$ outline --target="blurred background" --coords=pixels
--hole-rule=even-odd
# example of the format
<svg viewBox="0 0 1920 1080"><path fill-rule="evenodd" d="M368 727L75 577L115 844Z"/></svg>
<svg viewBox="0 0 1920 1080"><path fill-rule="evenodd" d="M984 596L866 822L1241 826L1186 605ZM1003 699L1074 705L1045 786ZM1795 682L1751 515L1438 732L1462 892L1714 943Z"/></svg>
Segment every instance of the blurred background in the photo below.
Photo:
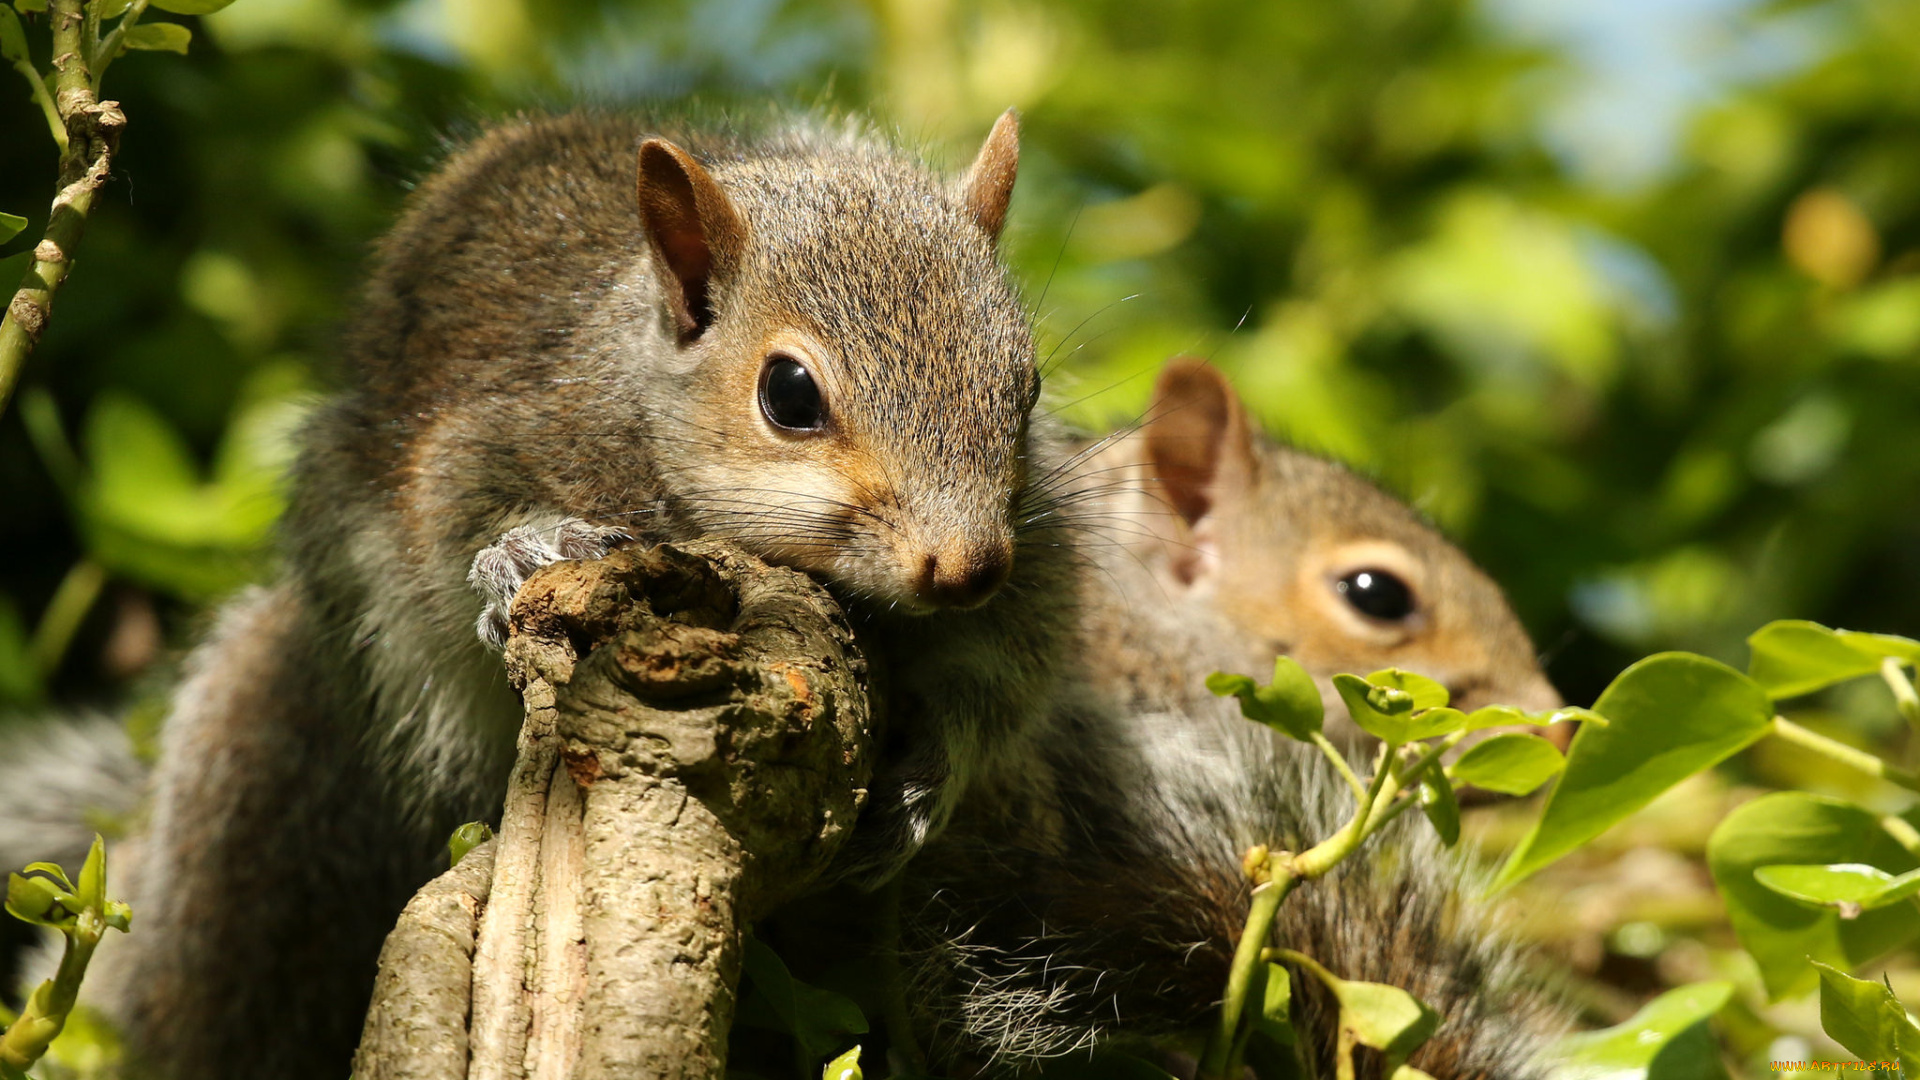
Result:
<svg viewBox="0 0 1920 1080"><path fill-rule="evenodd" d="M1389 0L1173 3L904 0L581 0L240 0L194 27L190 56L138 52L116 63L105 88L130 117L114 179L97 202L74 276L0 426L0 713L151 699L209 605L265 566L289 424L330 379L329 348L369 243L449 139L516 107L693 96L757 108L767 99L869 113L956 167L1008 104L1025 112L1021 180L1005 245L1040 316L1054 407L1094 430L1138 415L1160 362L1176 351L1212 356L1275 434L1354 464L1418 505L1504 583L1566 696L1586 704L1624 664L1655 649L1687 648L1743 665L1745 634L1776 616L1920 637L1920 4L1890 0ZM1773 766L1759 753L1669 799L1617 853L1649 849L1648 896L1620 900L1622 870L1590 871L1614 890L1567 952L1599 980L1596 1014L1729 959L1713 937L1712 895L1686 892L1706 829ZM12 283L45 218L56 154L23 84L0 71L0 208L33 220L0 254L0 278ZM1794 1018L1756 1003L1748 1029L1731 1031L1734 1058L1763 1064ZM1840 701L1833 730L1866 741L1899 735L1891 701Z"/></svg>

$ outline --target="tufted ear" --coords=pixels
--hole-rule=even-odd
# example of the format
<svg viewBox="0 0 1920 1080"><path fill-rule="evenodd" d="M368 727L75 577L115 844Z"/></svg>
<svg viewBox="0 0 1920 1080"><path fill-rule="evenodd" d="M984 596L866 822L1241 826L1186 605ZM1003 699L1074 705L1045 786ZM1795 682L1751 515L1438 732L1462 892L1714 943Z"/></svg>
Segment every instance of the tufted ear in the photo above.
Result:
<svg viewBox="0 0 1920 1080"><path fill-rule="evenodd" d="M699 337L714 321L711 293L715 269L737 258L745 232L729 198L707 171L688 152L661 138L644 141L639 151L637 194L643 229L663 271L663 279L682 343Z"/></svg>
<svg viewBox="0 0 1920 1080"><path fill-rule="evenodd" d="M1252 433L1243 404L1221 374L1206 362L1193 357L1178 357L1169 362L1157 382L1146 433L1148 462L1169 504L1190 527L1198 523L1222 503L1247 496L1255 474Z"/></svg>
<svg viewBox="0 0 1920 1080"><path fill-rule="evenodd" d="M1019 124L1017 112L1010 108L1000 116L960 183L960 199L970 215L990 239L997 239L1004 223L1017 172Z"/></svg>

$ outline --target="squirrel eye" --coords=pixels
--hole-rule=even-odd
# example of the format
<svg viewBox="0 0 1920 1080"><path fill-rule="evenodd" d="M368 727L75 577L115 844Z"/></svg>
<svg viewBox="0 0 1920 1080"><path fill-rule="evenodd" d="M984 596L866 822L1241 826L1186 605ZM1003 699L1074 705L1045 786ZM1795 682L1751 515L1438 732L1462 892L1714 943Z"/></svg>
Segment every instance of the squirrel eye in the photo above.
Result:
<svg viewBox="0 0 1920 1080"><path fill-rule="evenodd" d="M1371 618L1389 621L1403 620L1414 612L1414 599L1411 590L1399 577L1378 569L1364 569L1352 572L1337 580L1334 587L1356 611Z"/></svg>
<svg viewBox="0 0 1920 1080"><path fill-rule="evenodd" d="M762 372L759 391L761 409L768 421L777 427L794 431L816 431L824 426L826 410L820 391L811 374L796 360L780 353L768 358Z"/></svg>

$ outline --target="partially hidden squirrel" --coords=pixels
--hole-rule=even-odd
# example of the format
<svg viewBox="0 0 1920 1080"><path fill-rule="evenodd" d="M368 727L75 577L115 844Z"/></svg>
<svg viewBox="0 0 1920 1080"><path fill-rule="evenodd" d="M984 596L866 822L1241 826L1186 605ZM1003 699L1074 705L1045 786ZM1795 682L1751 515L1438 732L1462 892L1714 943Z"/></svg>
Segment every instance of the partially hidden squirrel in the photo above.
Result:
<svg viewBox="0 0 1920 1080"><path fill-rule="evenodd" d="M1044 1059L1196 1030L1217 1006L1251 895L1241 856L1256 843L1293 851L1332 834L1351 812L1351 791L1318 752L1273 735L1203 689L1208 671L1264 672L1277 652L1293 656L1326 688L1333 673L1399 666L1441 679L1464 709L1497 702L1536 711L1560 704L1495 583L1406 506L1341 466L1260 439L1238 398L1210 366L1179 359L1162 374L1146 426L1104 450L1090 476L1115 541L1098 552L1107 589L1089 589L1080 652L1102 659L1080 674L1100 686L1064 698L1040 753L1018 777L974 789L951 827L909 866L902 879L902 938L912 1002L935 1060L961 1075L1015 1073ZM1403 821L1328 877L1297 890L1282 907L1275 938L1346 978L1399 985L1430 1003L1445 1022L1412 1063L1440 1080L1518 1080L1543 1075L1538 1052L1566 1022L1487 904L1473 899L1475 874L1420 821ZM1317 1075L1333 1076L1338 1016L1328 995L1312 978L1295 975L1295 1024ZM1329 687L1327 716L1352 724Z"/></svg>
<svg viewBox="0 0 1920 1080"><path fill-rule="evenodd" d="M384 936L409 895L443 866L449 830L496 814L522 711L497 656L506 605L527 573L552 560L598 556L616 543L715 537L820 578L842 602L886 691L883 759L839 872L869 882L886 878L940 827L965 784L1042 709L1075 612L1073 544L1046 511L1055 473L1031 408L1040 389L1029 318L995 251L1017 168L1017 120L1002 116L964 176L946 179L856 125L786 120L759 134L666 133L638 117L590 112L506 122L455 153L417 189L378 252L345 347L347 382L302 431L276 580L233 599L190 660L162 734L149 820L121 860L140 931L104 954L100 999L124 1026L141 1075L216 1079L346 1076Z"/></svg>

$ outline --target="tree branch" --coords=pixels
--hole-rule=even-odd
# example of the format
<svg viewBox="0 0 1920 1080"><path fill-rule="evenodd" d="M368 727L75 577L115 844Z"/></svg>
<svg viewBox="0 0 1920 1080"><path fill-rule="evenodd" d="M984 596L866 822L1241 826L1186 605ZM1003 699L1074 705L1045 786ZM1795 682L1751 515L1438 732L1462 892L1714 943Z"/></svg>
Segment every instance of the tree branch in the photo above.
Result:
<svg viewBox="0 0 1920 1080"><path fill-rule="evenodd" d="M406 968L417 952L395 944L413 931L405 918L382 956L380 985L354 1069L363 1080L722 1078L741 962L741 936L752 920L812 886L851 827L865 794L870 768L866 669L839 609L820 586L795 572L768 567L721 544L699 543L616 553L595 562L558 564L534 576L516 598L506 665L528 709L481 914L459 942L471 951L471 995L440 1006L433 1032L460 1029L471 1065L429 1067L393 1020L406 996L439 998L441 963L430 964L419 988ZM420 894L448 889L456 868Z"/></svg>

